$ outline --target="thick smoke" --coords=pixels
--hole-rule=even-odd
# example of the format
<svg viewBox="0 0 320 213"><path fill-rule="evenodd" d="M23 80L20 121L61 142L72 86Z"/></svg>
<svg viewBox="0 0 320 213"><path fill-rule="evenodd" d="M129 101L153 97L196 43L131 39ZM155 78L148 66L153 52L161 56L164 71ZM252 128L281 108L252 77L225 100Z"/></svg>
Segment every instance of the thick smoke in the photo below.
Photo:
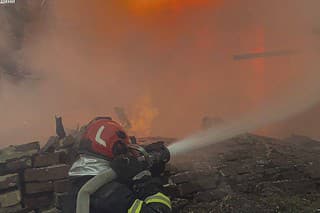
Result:
<svg viewBox="0 0 320 213"><path fill-rule="evenodd" d="M97 115L114 115L113 110L115 106L124 107L132 119L141 126L133 133L182 137L199 129L204 116L222 117L226 124L252 111L259 113L259 109L268 110L268 106L289 103L293 110L296 104L311 99L292 101L292 97L304 97L306 85L313 85L319 76L315 71L318 66L315 55L320 39L319 35L313 34L313 30L320 26L318 9L320 4L317 0L302 1L298 0L270 1L257 1L253 0L169 1L160 0L157 4L139 0L109 1L94 0L90 1L75 0L63 1L46 1L46 15L28 22L24 27L24 32L20 50L12 55L30 71L36 80L14 83L1 78L0 113L2 120L0 127L1 145L23 142L39 138L43 139L54 132L53 116L57 113L63 115L66 126L72 128L85 123ZM292 132L308 134L315 137L319 137L317 129L319 111L316 107L302 116L283 123L261 129L264 134L284 135ZM295 50L300 54L237 61L233 59L233 55L257 52ZM0 30L1 38L0 44L10 51L13 49L8 43L12 41L10 27ZM0 6L1 21L8 21L7 10L18 5ZM28 11L33 14L42 9Z"/></svg>

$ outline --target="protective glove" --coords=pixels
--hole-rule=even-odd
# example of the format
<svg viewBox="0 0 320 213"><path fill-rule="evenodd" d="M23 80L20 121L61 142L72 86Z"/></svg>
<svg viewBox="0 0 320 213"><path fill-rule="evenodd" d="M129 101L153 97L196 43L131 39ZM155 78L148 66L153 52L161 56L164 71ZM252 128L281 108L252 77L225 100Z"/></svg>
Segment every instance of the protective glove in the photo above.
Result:
<svg viewBox="0 0 320 213"><path fill-rule="evenodd" d="M148 174L148 172L143 172L147 170L148 166L146 162L142 161L138 161L135 157L129 156L117 156L110 164L111 168L114 170L117 175L120 182L125 183L133 183L134 179L134 177L138 175L137 179L141 179L144 175L145 174L143 173ZM141 177L139 177L138 173L139 174L141 174Z"/></svg>
<svg viewBox="0 0 320 213"><path fill-rule="evenodd" d="M157 154L161 153L162 154L166 154L166 148L163 141L162 143L161 141L159 142L153 143L146 146L144 148L147 152L152 154L153 153L157 153ZM153 177L159 177L161 173L163 173L165 169L165 166L166 162L161 162L160 160L156 160L157 163L153 163L152 167L150 169L151 173ZM163 159L167 158L171 158L168 156L157 156Z"/></svg>

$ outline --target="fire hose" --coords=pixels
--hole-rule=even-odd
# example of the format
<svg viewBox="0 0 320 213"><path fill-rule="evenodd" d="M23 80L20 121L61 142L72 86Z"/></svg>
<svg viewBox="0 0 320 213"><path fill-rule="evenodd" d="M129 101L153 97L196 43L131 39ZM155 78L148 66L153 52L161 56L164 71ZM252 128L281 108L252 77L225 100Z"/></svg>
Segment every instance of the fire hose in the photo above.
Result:
<svg viewBox="0 0 320 213"><path fill-rule="evenodd" d="M117 178L116 174L110 167L104 171L91 179L85 184L82 187L79 191L77 197L76 213L90 213L90 196L105 184L111 182ZM169 162L170 158L170 153L168 149L164 146L161 141L159 145L160 149L154 150L147 150L141 146L134 144L130 144L129 147L130 150L141 154L138 158L139 161L146 161L150 169L154 165L161 163L165 163Z"/></svg>

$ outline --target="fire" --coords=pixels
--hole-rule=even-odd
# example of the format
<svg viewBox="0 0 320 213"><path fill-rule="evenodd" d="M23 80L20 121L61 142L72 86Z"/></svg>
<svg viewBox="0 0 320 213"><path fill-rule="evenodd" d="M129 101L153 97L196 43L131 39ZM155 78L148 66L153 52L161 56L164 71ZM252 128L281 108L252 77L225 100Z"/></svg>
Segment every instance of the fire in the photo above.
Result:
<svg viewBox="0 0 320 213"><path fill-rule="evenodd" d="M132 127L130 130L132 134L142 136L149 136L151 133L152 128L152 124L155 118L158 116L159 112L152 104L152 101L150 96L144 96L139 99L138 100L137 104L132 108L130 115L131 115L129 119L130 119Z"/></svg>
<svg viewBox="0 0 320 213"><path fill-rule="evenodd" d="M220 0L211 1L207 0L129 0L127 2L129 10L136 15L147 15L152 13L161 12L179 12L184 9L187 8L207 5L210 3L214 2L216 3L222 1Z"/></svg>

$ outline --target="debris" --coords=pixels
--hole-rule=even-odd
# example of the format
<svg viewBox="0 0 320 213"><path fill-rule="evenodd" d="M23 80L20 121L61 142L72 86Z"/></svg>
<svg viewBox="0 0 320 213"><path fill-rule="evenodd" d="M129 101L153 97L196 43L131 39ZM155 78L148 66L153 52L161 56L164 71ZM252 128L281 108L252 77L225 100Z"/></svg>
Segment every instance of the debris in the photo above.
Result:
<svg viewBox="0 0 320 213"><path fill-rule="evenodd" d="M300 51L296 50L280 50L278 51L259 52L254 52L250 53L240 54L233 55L233 59L236 60L246 60L260 58L272 57L283 56L288 56L295 55L300 53Z"/></svg>
<svg viewBox="0 0 320 213"><path fill-rule="evenodd" d="M69 135L65 137L64 138L59 140L59 147L57 148L61 149L69 147L74 145L75 141L75 138L73 136Z"/></svg>
<svg viewBox="0 0 320 213"><path fill-rule="evenodd" d="M48 140L46 144L41 149L41 153L48 152L54 152L57 146L58 146L59 138L56 136L51 136Z"/></svg>
<svg viewBox="0 0 320 213"><path fill-rule="evenodd" d="M126 114L124 109L120 107L114 107L114 110L117 115L117 116L120 121L120 122L125 129L128 130L132 127L130 122Z"/></svg>
<svg viewBox="0 0 320 213"><path fill-rule="evenodd" d="M60 140L61 139L62 139L66 137L66 135L62 121L62 117L56 115L55 117L56 127L56 133Z"/></svg>
<svg viewBox="0 0 320 213"><path fill-rule="evenodd" d="M192 153L182 155L174 159L168 164L164 174L168 182L164 187L165 192L172 197L173 211L180 212L272 212L278 206L289 212L288 208L296 203L295 207L298 213L305 209L316 212L320 202L320 162L319 158L320 152L320 142L303 136L294 136L281 140L249 134L246 134L200 150L196 150ZM33 212L60 212L62 205L69 201L67 195L70 190L71 184L68 179L68 170L72 161L69 156L76 156L76 139L68 136L61 140L53 136L51 145L47 145L39 151L39 143L31 143L18 146L11 146L0 150L0 191L0 213ZM137 138L138 143L147 144L161 140L168 144L172 143L175 139L154 137Z"/></svg>
<svg viewBox="0 0 320 213"><path fill-rule="evenodd" d="M200 188L198 188L195 184L189 183L182 183L184 184L180 184L178 187L180 194L181 197L186 197L187 195L191 195L190 194L200 190Z"/></svg>

